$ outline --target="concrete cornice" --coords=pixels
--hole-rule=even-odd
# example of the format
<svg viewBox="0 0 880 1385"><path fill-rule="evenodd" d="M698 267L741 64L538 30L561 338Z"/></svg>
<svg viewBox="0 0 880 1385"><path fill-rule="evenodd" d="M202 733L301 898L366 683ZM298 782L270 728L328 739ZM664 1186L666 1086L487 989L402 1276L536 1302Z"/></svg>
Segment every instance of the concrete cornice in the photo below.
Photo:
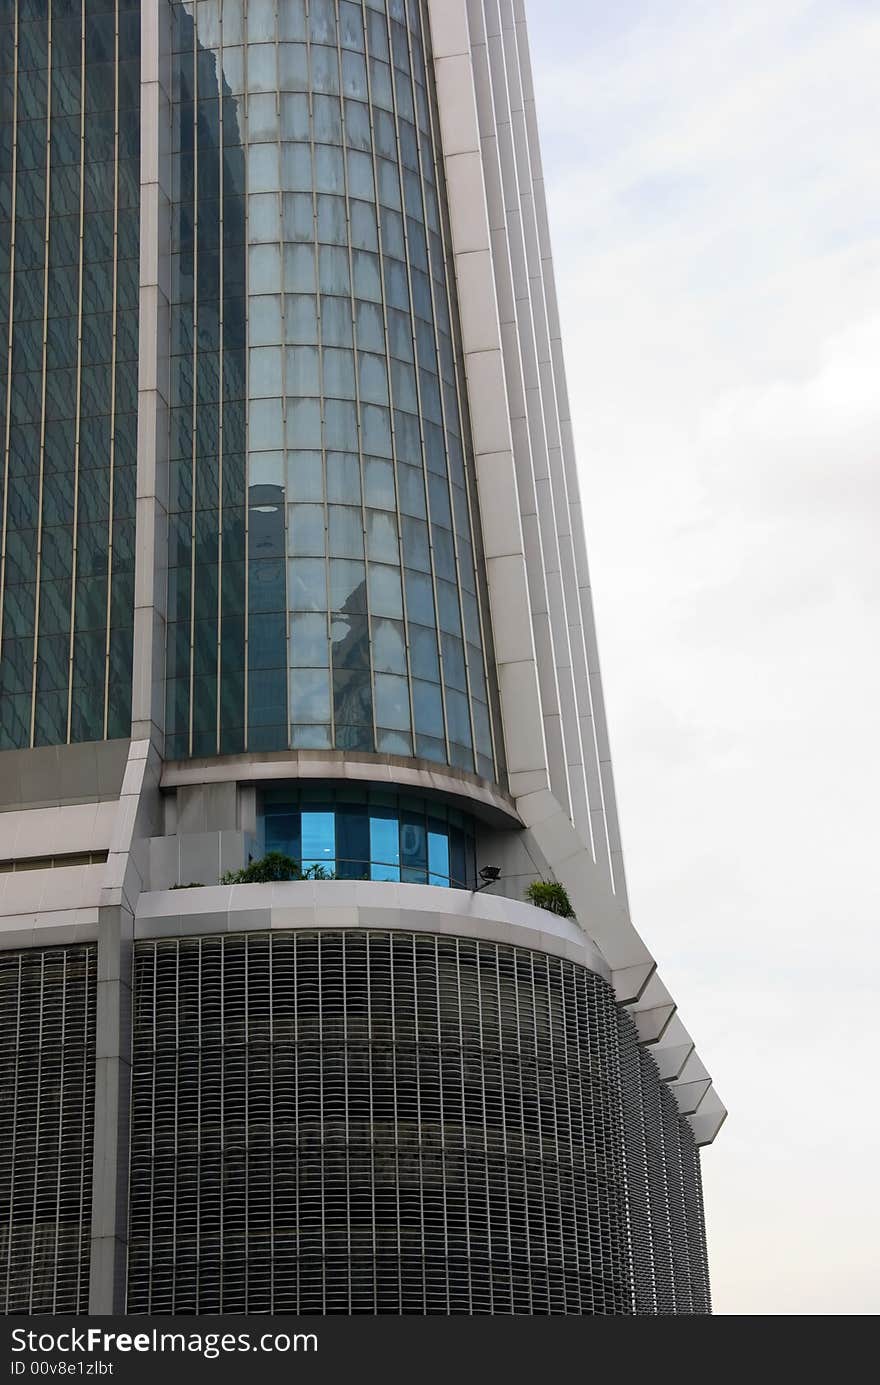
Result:
<svg viewBox="0 0 880 1385"><path fill-rule="evenodd" d="M250 752L237 755L164 762L160 784L161 789L225 782L249 783L297 780L311 780L368 783L418 792L435 793L458 799L476 816L496 826L523 826L513 801L499 786L465 772L427 762L386 755L353 755L348 752L291 750L272 752Z"/></svg>

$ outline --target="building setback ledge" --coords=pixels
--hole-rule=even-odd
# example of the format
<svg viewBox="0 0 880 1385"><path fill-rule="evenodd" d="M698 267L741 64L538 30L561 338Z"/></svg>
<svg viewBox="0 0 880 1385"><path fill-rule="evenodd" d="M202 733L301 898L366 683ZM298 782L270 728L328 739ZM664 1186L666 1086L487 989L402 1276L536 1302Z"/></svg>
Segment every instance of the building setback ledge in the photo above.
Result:
<svg viewBox="0 0 880 1385"><path fill-rule="evenodd" d="M601 954L573 920L565 920L529 904L499 896L442 887L374 881L301 881L267 884L221 886L146 892L139 897L135 920L135 940L276 929L370 929L380 931L432 932L511 945L548 953L582 965L610 982L610 972Z"/></svg>

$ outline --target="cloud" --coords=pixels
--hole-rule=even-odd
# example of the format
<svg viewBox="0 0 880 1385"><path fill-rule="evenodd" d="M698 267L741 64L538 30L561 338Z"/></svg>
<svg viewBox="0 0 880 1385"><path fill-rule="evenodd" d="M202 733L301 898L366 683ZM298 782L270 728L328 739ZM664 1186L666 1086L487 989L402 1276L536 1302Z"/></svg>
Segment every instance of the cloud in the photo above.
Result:
<svg viewBox="0 0 880 1385"><path fill-rule="evenodd" d="M529 7L538 104L607 702L633 911L732 1114L716 1145L704 1158L716 1306L722 1312L868 1312L880 1309L875 1249L880 1220L872 1173L880 1153L880 1116L869 1100L880 1020L870 997L880 975L880 881L874 868L880 689L876 516L880 507L880 142L880 11L865 3L743 0L739 5L562 3Z"/></svg>

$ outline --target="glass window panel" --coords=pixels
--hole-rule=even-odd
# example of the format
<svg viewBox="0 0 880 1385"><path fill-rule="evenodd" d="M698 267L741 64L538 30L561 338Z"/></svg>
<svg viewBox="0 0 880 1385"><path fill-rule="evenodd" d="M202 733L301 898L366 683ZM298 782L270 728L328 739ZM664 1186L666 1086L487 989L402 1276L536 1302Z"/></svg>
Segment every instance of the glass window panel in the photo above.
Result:
<svg viewBox="0 0 880 1385"><path fill-rule="evenodd" d="M321 444L321 417L320 402L316 399L291 399L288 404L287 435L288 447L310 449L319 448Z"/></svg>
<svg viewBox="0 0 880 1385"><path fill-rule="evenodd" d="M370 644L368 620L365 614L338 614L333 616L331 624L332 658L334 669L351 668L368 669L370 664Z"/></svg>
<svg viewBox="0 0 880 1385"><path fill-rule="evenodd" d="M288 561L288 596L290 607L293 611L327 611L326 563L323 559L305 558L298 558Z"/></svg>
<svg viewBox="0 0 880 1385"><path fill-rule="evenodd" d="M378 352L384 351L384 325L381 307L373 302L357 301L356 309L357 317L357 343L360 348L371 349Z"/></svg>
<svg viewBox="0 0 880 1385"><path fill-rule="evenodd" d="M314 150L315 186L317 191L344 195L345 183L342 149L325 145L316 145Z"/></svg>
<svg viewBox="0 0 880 1385"><path fill-rule="evenodd" d="M358 444L357 413L354 402L327 398L325 402L325 416L324 439L326 448L336 450L355 450Z"/></svg>
<svg viewBox="0 0 880 1385"><path fill-rule="evenodd" d="M363 403L361 407L361 415L363 439L363 450L367 453L379 456L392 457L390 415L389 410L372 404Z"/></svg>
<svg viewBox="0 0 880 1385"><path fill-rule="evenodd" d="M474 726L474 737L477 749L483 756L492 757L492 740L488 707L482 702L474 701L472 707Z"/></svg>
<svg viewBox="0 0 880 1385"><path fill-rule="evenodd" d="M399 504L402 514L424 519L427 513L425 496L424 475L420 467L415 467L401 463L398 467Z"/></svg>
<svg viewBox="0 0 880 1385"><path fill-rule="evenodd" d="M280 347L251 347L249 355L249 387L253 398L281 396L282 390L282 353Z"/></svg>
<svg viewBox="0 0 880 1385"><path fill-rule="evenodd" d="M273 0L249 0L247 8L247 37L251 43L258 43L274 36L275 28L275 17ZM198 12L198 41L203 42L202 30L203 18L202 20L203 3L200 2Z"/></svg>
<svg viewBox="0 0 880 1385"><path fill-rule="evenodd" d="M277 69L278 75L278 85L282 91L307 91L309 86L308 65L308 52L305 44L284 42L279 45Z"/></svg>
<svg viewBox="0 0 880 1385"><path fill-rule="evenodd" d="M279 28L279 37L284 40L305 40L307 36L307 28L305 16L305 5L304 0L287 0L279 8L278 22Z"/></svg>
<svg viewBox="0 0 880 1385"><path fill-rule="evenodd" d="M314 46L311 51L312 63L312 85L315 92L339 93L339 68L337 51L328 47Z"/></svg>
<svg viewBox="0 0 880 1385"><path fill-rule="evenodd" d="M369 567L369 582L370 610L373 615L401 619L403 614L400 575L399 569L389 566L370 562Z"/></svg>
<svg viewBox="0 0 880 1385"><path fill-rule="evenodd" d="M375 676L376 724L390 729L408 730L411 724L408 686L406 678L378 672Z"/></svg>
<svg viewBox="0 0 880 1385"><path fill-rule="evenodd" d="M343 91L345 96L365 100L368 93L366 66L365 60L360 54L348 51L344 51L342 65L343 71Z"/></svg>
<svg viewBox="0 0 880 1385"><path fill-rule="evenodd" d="M401 880L417 883L427 883L428 856L427 847L426 821L423 814L405 811L401 815L400 839L401 843Z"/></svg>
<svg viewBox="0 0 880 1385"><path fill-rule="evenodd" d="M408 620L432 627L435 623L434 597L431 580L426 574L407 570L405 575Z"/></svg>
<svg viewBox="0 0 880 1385"><path fill-rule="evenodd" d="M287 242L284 246L284 286L288 293L313 293L316 286L314 249L311 243L295 243Z"/></svg>
<svg viewBox="0 0 880 1385"><path fill-rule="evenodd" d="M460 827L451 826L449 832L450 860L450 877L453 884L464 887L469 884L468 877L466 843L465 834Z"/></svg>
<svg viewBox="0 0 880 1385"><path fill-rule="evenodd" d="M346 90L345 111L345 130L347 143L352 147L367 151L371 148L371 133L369 113L368 107L359 100L353 99L350 92Z"/></svg>
<svg viewBox="0 0 880 1385"><path fill-rule="evenodd" d="M307 725L292 725L290 734L292 747L306 749L331 749L331 726Z"/></svg>
<svg viewBox="0 0 880 1385"><path fill-rule="evenodd" d="M371 875L373 880L400 881L400 848L399 825L397 817L393 811L374 808L370 813L370 845Z"/></svg>
<svg viewBox="0 0 880 1385"><path fill-rule="evenodd" d="M248 327L249 339L252 346L272 345L283 341L281 306L281 297L277 294L250 298L248 308Z"/></svg>
<svg viewBox="0 0 880 1385"><path fill-rule="evenodd" d="M457 587L450 582L438 580L437 585L440 630L457 636L461 635L461 621Z"/></svg>
<svg viewBox="0 0 880 1385"><path fill-rule="evenodd" d="M361 510L348 506L330 505L329 510L329 529L330 553L333 557L348 558L363 558L364 551L363 519Z"/></svg>
<svg viewBox="0 0 880 1385"><path fill-rule="evenodd" d="M443 676L445 685L462 692L467 692L463 642L455 637L443 634L442 639L443 665Z"/></svg>
<svg viewBox="0 0 880 1385"><path fill-rule="evenodd" d="M435 684L413 679L413 705L416 730L421 733L439 738L444 736L442 699L439 687Z"/></svg>
<svg viewBox="0 0 880 1385"><path fill-rule="evenodd" d="M403 361L392 358L391 366L392 386L395 407L414 414L418 413L418 401L414 368Z"/></svg>
<svg viewBox="0 0 880 1385"><path fill-rule="evenodd" d="M386 367L384 357L372 354L360 352L358 358L360 398L364 401L388 405L388 387Z"/></svg>
<svg viewBox="0 0 880 1385"><path fill-rule="evenodd" d="M367 608L366 601L366 590L365 567L363 562L336 559L330 562L330 610L351 613L365 613Z"/></svg>
<svg viewBox="0 0 880 1385"><path fill-rule="evenodd" d="M374 252L378 251L378 236L375 210L372 204L355 199L350 202L350 210L351 244L355 248Z"/></svg>
<svg viewBox="0 0 880 1385"><path fill-rule="evenodd" d="M281 186L285 192L310 193L312 186L311 148L307 143L292 141L281 145Z"/></svg>
<svg viewBox="0 0 880 1385"><path fill-rule="evenodd" d="M266 851L277 851L290 856L295 860L301 860L300 816L298 812L267 812L265 816L264 836Z"/></svg>
<svg viewBox="0 0 880 1385"><path fill-rule="evenodd" d="M310 809L301 813L302 869L305 871L319 865L328 871L335 871L335 814L331 811L315 811Z"/></svg>
<svg viewBox="0 0 880 1385"><path fill-rule="evenodd" d="M404 562L407 568L413 568L427 573L431 571L430 549L427 524L420 520L405 515L402 520L402 534Z"/></svg>
<svg viewBox="0 0 880 1385"><path fill-rule="evenodd" d="M378 508L393 509L395 505L394 468L392 462L382 458L364 457L364 499L366 504Z"/></svg>
<svg viewBox="0 0 880 1385"><path fill-rule="evenodd" d="M277 450L283 445L283 425L281 404L279 400L256 400L251 403L248 412L248 444L251 451Z"/></svg>
<svg viewBox="0 0 880 1385"><path fill-rule="evenodd" d="M355 399L354 354L351 350L341 350L325 347L323 355L323 380L325 397L333 398Z"/></svg>
<svg viewBox="0 0 880 1385"><path fill-rule="evenodd" d="M342 142L342 115L340 101L333 96L315 95L313 99L313 112L314 138L316 142L339 146Z"/></svg>
<svg viewBox="0 0 880 1385"><path fill-rule="evenodd" d="M348 251L340 246L322 244L319 248L319 262L320 288L322 293L336 295L349 295L351 287Z"/></svg>
<svg viewBox="0 0 880 1385"><path fill-rule="evenodd" d="M327 667L329 663L329 649L327 623L325 615L316 613L300 613L290 617L290 662L293 667Z"/></svg>
<svg viewBox="0 0 880 1385"><path fill-rule="evenodd" d="M252 193L270 192L277 191L279 187L279 175L278 146L274 143L256 144L250 148L247 163L248 191Z"/></svg>
<svg viewBox="0 0 880 1385"><path fill-rule="evenodd" d="M388 510L367 510L367 556L372 560L394 564L399 562L399 547L396 516Z"/></svg>
<svg viewBox="0 0 880 1385"><path fill-rule="evenodd" d="M370 846L370 820L366 805L352 804L338 807L336 811L336 833L337 875L344 879L360 879L369 878Z"/></svg>
<svg viewBox="0 0 880 1385"><path fill-rule="evenodd" d="M329 296L323 296L321 300L321 326L322 340L325 346L342 347L351 349L353 337L351 304L348 298Z"/></svg>
<svg viewBox="0 0 880 1385"><path fill-rule="evenodd" d="M463 746L470 747L472 742L468 701L467 697L462 693L447 688L446 697L446 707L450 740L458 743Z"/></svg>
<svg viewBox="0 0 880 1385"><path fill-rule="evenodd" d="M449 885L450 863L448 830L445 824L429 817L428 822L428 884Z"/></svg>
<svg viewBox="0 0 880 1385"><path fill-rule="evenodd" d="M380 303L382 298L378 256L368 251L355 249L352 253L354 291L356 298L369 300Z"/></svg>
<svg viewBox="0 0 880 1385"><path fill-rule="evenodd" d="M338 452L328 452L327 457L327 497L332 502L359 504L361 488L360 481L360 464L358 456L352 453Z"/></svg>
<svg viewBox="0 0 880 1385"><path fill-rule="evenodd" d="M288 294L285 299L285 340L290 343L316 344L318 339L317 318L317 300L313 294Z"/></svg>
<svg viewBox="0 0 880 1385"><path fill-rule="evenodd" d="M374 199L374 186L372 160L369 154L350 148L347 154L347 163L349 179L349 193L354 198L363 199L366 203Z"/></svg>
<svg viewBox="0 0 880 1385"><path fill-rule="evenodd" d="M339 12L340 30L340 44L342 48L360 52L364 51L363 17L360 5L350 0L340 0Z"/></svg>
<svg viewBox="0 0 880 1385"><path fill-rule="evenodd" d="M413 756L412 736L408 733L393 731L378 727L376 734L376 751L403 756Z"/></svg>
<svg viewBox="0 0 880 1385"><path fill-rule="evenodd" d="M411 663L413 676L439 683L440 673L436 631L433 628L416 624L411 621L409 626Z"/></svg>
<svg viewBox="0 0 880 1385"><path fill-rule="evenodd" d="M322 505L294 503L288 506L288 523L289 529L288 540L290 553L299 556L323 555L325 551L325 526L324 509Z"/></svg>
<svg viewBox="0 0 880 1385"><path fill-rule="evenodd" d="M327 724L330 720L330 676L327 670L309 668L305 669L295 668L290 673L291 703L291 720L298 724Z"/></svg>
<svg viewBox="0 0 880 1385"><path fill-rule="evenodd" d="M248 102L248 141L250 145L277 139L279 134L279 118L277 110L275 92L251 95Z"/></svg>
<svg viewBox="0 0 880 1385"><path fill-rule="evenodd" d="M321 501L323 497L323 469L321 452L316 451L288 451L286 465L287 491L288 499L292 501Z"/></svg>
<svg viewBox="0 0 880 1385"><path fill-rule="evenodd" d="M346 245L348 240L346 215L344 198L322 193L317 200L317 218L318 240L324 243L341 246Z"/></svg>
<svg viewBox="0 0 880 1385"><path fill-rule="evenodd" d="M413 324L408 313L402 313L390 306L388 312L388 349L396 360L413 361Z"/></svg>
<svg viewBox="0 0 880 1385"><path fill-rule="evenodd" d="M309 105L307 93L282 93L281 98L281 125L282 139L286 142L304 143L309 137ZM311 222L311 199L309 199L309 218Z"/></svg>
<svg viewBox="0 0 880 1385"><path fill-rule="evenodd" d="M372 651L373 665L376 673L406 674L406 650L403 623L385 618L374 617L372 621Z"/></svg>
<svg viewBox="0 0 880 1385"><path fill-rule="evenodd" d="M306 345L286 347L286 366L285 391L288 396L317 396L320 392L318 351L316 346Z"/></svg>
<svg viewBox="0 0 880 1385"><path fill-rule="evenodd" d="M372 702L369 669L353 670L346 669L333 671L334 715L337 728L343 726L372 728Z"/></svg>
<svg viewBox="0 0 880 1385"><path fill-rule="evenodd" d="M314 239L315 229L312 196L308 193L284 193L283 200L283 239L311 244Z"/></svg>

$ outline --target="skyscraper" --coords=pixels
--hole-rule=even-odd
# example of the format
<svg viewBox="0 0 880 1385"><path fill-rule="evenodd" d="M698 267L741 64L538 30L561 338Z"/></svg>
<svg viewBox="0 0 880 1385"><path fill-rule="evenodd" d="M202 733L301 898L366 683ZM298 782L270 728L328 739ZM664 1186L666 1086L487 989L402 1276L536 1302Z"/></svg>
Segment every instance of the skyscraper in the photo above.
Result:
<svg viewBox="0 0 880 1385"><path fill-rule="evenodd" d="M2 0L0 15L0 386L2 529L0 576L0 1109L0 1302L7 1312L613 1314L710 1311L699 1158L726 1113L628 910L598 667L522 0Z"/></svg>

